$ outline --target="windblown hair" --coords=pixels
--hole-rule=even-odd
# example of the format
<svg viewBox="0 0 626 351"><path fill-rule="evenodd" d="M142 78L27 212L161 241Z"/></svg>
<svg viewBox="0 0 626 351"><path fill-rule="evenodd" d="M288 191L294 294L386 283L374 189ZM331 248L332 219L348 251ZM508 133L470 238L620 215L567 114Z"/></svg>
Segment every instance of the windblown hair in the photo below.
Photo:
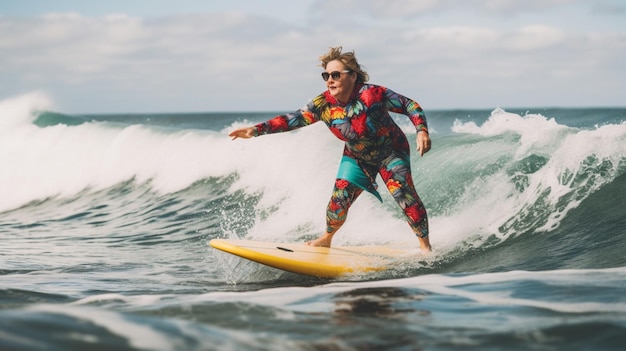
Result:
<svg viewBox="0 0 626 351"><path fill-rule="evenodd" d="M325 69L329 62L337 60L342 62L346 69L353 71L357 74L357 83L364 83L369 80L369 76L367 72L361 68L356 58L354 51L342 53L342 47L340 46L338 47L331 47L328 53L319 57L321 62L320 66Z"/></svg>

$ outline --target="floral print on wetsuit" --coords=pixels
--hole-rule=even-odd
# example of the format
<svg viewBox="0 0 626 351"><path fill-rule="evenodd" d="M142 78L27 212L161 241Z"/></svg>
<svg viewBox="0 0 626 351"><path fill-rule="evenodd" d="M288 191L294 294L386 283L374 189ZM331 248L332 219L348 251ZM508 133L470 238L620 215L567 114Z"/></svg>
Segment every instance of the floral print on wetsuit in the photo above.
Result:
<svg viewBox="0 0 626 351"><path fill-rule="evenodd" d="M420 237L428 237L428 223L426 211L414 187L410 166L410 147L406 136L389 115L389 111L407 115L418 131L428 131L425 115L418 103L385 87L371 84L362 84L356 86L347 104L341 104L326 90L296 112L277 116L268 121L255 126L256 134L261 135L289 131L321 121L325 123L333 134L345 142L344 156L355 160L370 180L372 191L375 186L376 175L380 174L388 189L405 214L409 224L416 235ZM327 232L334 233L345 222L349 208L364 189L346 179L337 179L327 209Z"/></svg>

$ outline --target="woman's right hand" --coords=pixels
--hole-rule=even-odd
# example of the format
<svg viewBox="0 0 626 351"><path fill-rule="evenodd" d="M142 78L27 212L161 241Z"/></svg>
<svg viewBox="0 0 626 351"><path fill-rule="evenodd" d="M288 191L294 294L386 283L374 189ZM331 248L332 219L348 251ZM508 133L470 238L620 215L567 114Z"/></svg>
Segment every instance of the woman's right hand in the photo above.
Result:
<svg viewBox="0 0 626 351"><path fill-rule="evenodd" d="M245 128L241 128L233 131L229 133L229 136L234 140L238 138L245 138L245 139L254 137L255 135L255 128L253 127L247 127Z"/></svg>

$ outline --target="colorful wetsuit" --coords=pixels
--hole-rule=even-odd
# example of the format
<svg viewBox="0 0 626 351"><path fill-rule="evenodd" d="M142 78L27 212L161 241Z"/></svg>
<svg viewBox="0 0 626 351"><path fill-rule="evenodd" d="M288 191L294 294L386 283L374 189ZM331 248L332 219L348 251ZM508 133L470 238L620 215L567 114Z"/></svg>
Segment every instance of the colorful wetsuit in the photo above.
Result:
<svg viewBox="0 0 626 351"><path fill-rule="evenodd" d="M406 136L389 115L390 111L408 116L418 131L428 131L425 115L418 103L387 88L371 84L362 84L356 86L347 104L341 104L327 91L319 95L305 106L296 112L278 116L255 126L257 135L261 135L289 131L321 121L325 123L333 134L345 142L344 155L339 169L332 196L327 208L327 232L334 233L345 222L349 208L364 189L381 199L376 191L376 175L379 174L392 195L404 212L413 231L420 237L428 237L428 223L426 211L414 187L410 166L410 147Z"/></svg>

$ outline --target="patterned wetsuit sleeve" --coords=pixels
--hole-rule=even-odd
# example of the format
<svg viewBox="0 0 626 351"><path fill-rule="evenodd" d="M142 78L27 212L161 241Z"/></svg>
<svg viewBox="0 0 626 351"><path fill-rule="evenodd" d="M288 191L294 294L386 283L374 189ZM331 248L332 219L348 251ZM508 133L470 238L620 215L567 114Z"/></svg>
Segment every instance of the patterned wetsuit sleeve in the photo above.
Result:
<svg viewBox="0 0 626 351"><path fill-rule="evenodd" d="M255 125L256 135L262 135L290 131L313 124L320 120L318 112L316 114L317 109L314 103L310 102L302 108L292 113L289 113L277 116L265 122Z"/></svg>
<svg viewBox="0 0 626 351"><path fill-rule="evenodd" d="M427 120L424 112L419 104L415 101L402 95L396 93L389 89L386 89L385 95L387 107L389 111L402 114L408 116L418 132L420 131L424 131L428 132Z"/></svg>

